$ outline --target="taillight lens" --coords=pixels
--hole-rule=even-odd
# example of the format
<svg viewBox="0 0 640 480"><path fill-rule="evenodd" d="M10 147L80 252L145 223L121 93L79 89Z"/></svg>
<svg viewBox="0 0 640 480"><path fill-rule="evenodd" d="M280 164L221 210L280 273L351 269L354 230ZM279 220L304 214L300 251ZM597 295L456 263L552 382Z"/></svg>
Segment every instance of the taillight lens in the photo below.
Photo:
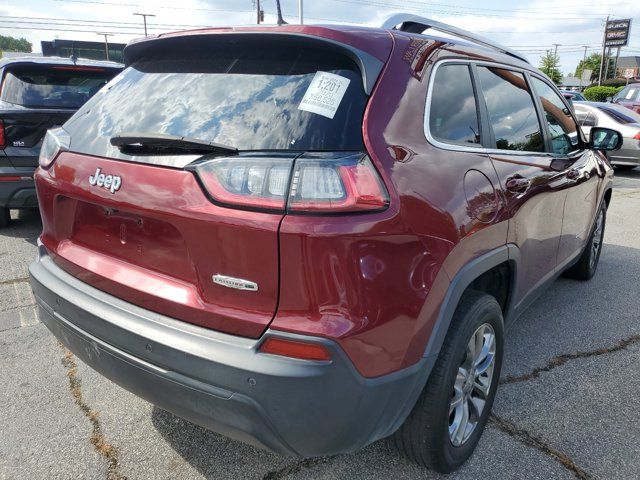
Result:
<svg viewBox="0 0 640 480"><path fill-rule="evenodd" d="M377 173L368 157L358 156L340 160L329 160L301 159L297 160L292 182L288 207L291 212L355 212L380 210L386 208L388 201L388 196Z"/></svg>
<svg viewBox="0 0 640 480"><path fill-rule="evenodd" d="M195 169L204 186L211 196L213 201L233 206L272 210L284 210L292 164L290 160L284 160L269 158L257 158L243 159L235 157L229 158L216 159L196 165Z"/></svg>
<svg viewBox="0 0 640 480"><path fill-rule="evenodd" d="M6 145L5 134L4 124L1 119L0 122L0 149L4 149Z"/></svg>
<svg viewBox="0 0 640 480"><path fill-rule="evenodd" d="M386 208L389 202L388 194L369 158L359 154L336 159L314 158L298 158L293 165L290 159L255 157L241 157L219 158L197 164L193 167L213 202L241 208L306 213L335 213L377 211Z"/></svg>
<svg viewBox="0 0 640 480"><path fill-rule="evenodd" d="M285 339L271 337L266 339L259 348L259 352L288 357L316 361L331 361L331 356L329 351L324 345Z"/></svg>
<svg viewBox="0 0 640 480"><path fill-rule="evenodd" d="M47 131L41 147L39 158L39 164L42 169L47 169L51 166L58 154L62 151L66 151L69 149L70 141L70 135L62 128L55 128Z"/></svg>
<svg viewBox="0 0 640 480"><path fill-rule="evenodd" d="M634 137L635 138L633 139L640 140L640 132L638 132Z"/></svg>

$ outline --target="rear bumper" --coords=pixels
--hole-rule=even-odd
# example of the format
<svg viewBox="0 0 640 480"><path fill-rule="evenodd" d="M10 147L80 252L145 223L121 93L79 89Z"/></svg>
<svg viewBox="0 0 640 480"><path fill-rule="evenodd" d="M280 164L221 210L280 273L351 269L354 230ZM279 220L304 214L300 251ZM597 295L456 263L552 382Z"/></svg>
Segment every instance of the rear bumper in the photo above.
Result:
<svg viewBox="0 0 640 480"><path fill-rule="evenodd" d="M609 152L609 158L611 163L621 165L640 165L640 141L635 139L625 138L621 150Z"/></svg>
<svg viewBox="0 0 640 480"><path fill-rule="evenodd" d="M13 209L34 208L38 206L37 198L33 176L35 169L34 167L16 167L9 165L4 165L5 162L0 162L0 207L4 207ZM17 177L20 179L7 181L7 177L13 178Z"/></svg>
<svg viewBox="0 0 640 480"><path fill-rule="evenodd" d="M402 371L373 379L361 377L337 344L329 340L282 333L269 330L258 340L227 335L175 320L132 305L87 285L59 269L40 244L38 259L30 265L31 284L38 304L41 319L56 337L84 362L119 385L158 406L202 426L232 438L282 454L307 457L353 451L394 432L407 416L426 381L427 369L422 362ZM293 337L323 343L332 353L332 362L310 362L257 353L257 349L266 336Z"/></svg>

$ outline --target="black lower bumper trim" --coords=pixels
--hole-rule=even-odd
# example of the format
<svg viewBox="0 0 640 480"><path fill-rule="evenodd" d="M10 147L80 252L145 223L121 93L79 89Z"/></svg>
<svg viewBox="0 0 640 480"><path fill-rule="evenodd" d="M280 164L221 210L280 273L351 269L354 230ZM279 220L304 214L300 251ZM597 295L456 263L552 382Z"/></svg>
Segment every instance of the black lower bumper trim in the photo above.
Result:
<svg viewBox="0 0 640 480"><path fill-rule="evenodd" d="M332 353L332 362L310 362L257 353L261 341L233 336L195 326L145 310L104 293L72 277L56 266L41 245L39 259L30 265L31 284L39 306L41 319L56 337L84 362L122 387L158 406L190 421L229 437L282 454L308 457L354 451L393 433L407 416L426 381L428 369L424 361L405 370L374 379L360 376L342 350L332 340L306 337L268 330L264 336L292 337L323 343Z"/></svg>

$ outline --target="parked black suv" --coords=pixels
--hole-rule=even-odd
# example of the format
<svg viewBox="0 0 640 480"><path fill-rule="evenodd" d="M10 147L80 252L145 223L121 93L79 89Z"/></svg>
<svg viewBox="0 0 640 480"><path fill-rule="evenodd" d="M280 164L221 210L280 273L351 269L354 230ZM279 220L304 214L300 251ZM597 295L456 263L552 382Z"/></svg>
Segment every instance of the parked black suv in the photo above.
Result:
<svg viewBox="0 0 640 480"><path fill-rule="evenodd" d="M33 179L43 138L48 128L61 125L81 106L123 68L118 63L56 58L36 58L13 58L0 60L0 227L5 227L9 220L9 210L38 207Z"/></svg>

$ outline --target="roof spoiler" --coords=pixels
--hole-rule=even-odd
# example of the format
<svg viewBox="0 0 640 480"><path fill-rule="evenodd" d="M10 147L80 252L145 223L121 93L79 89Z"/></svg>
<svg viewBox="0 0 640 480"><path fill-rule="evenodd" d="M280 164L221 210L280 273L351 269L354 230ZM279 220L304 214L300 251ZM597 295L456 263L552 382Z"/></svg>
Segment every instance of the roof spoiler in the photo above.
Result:
<svg viewBox="0 0 640 480"><path fill-rule="evenodd" d="M208 39L212 42L219 42L243 37L248 38L265 38L280 39L284 42L288 39L296 39L314 44L320 44L331 45L340 50L355 62L361 71L364 90L366 94L370 95L383 68L385 63L368 53L348 44L327 38L308 35L292 32L273 31L260 31L254 32L234 31L211 34L207 32L194 32L188 35L148 37L133 41L124 48L124 62L126 67L153 51L161 51L165 52L169 49L178 46L184 49L190 48L189 43L196 39Z"/></svg>
<svg viewBox="0 0 640 480"><path fill-rule="evenodd" d="M457 27L424 17L405 13L398 13L392 15L385 20L381 27L385 29L391 29L410 33L421 34L430 29L453 35L460 38L511 56L523 61L529 63L528 59L523 55L515 51L501 45L487 38Z"/></svg>

